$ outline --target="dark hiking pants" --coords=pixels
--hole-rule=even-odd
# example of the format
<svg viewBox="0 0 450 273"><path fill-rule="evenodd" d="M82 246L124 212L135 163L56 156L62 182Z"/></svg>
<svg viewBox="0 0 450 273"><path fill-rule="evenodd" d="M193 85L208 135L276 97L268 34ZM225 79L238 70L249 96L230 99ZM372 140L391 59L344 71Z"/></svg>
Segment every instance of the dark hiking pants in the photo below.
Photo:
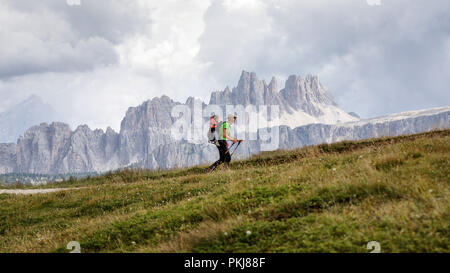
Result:
<svg viewBox="0 0 450 273"><path fill-rule="evenodd" d="M228 165L231 160L231 158L230 153L228 149L227 142L224 140L219 140L219 146L217 147L219 151L220 157L221 158L210 166L210 169L214 169L219 165L224 162L227 167Z"/></svg>

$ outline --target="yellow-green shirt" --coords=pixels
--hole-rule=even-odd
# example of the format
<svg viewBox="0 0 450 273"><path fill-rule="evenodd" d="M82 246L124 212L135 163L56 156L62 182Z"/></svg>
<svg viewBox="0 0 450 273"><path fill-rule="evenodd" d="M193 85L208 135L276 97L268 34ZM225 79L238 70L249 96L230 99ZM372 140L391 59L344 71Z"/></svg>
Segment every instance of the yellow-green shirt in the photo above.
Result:
<svg viewBox="0 0 450 273"><path fill-rule="evenodd" d="M227 140L227 139L223 137L223 129L226 129L227 136L231 135L230 134L230 124L227 122L223 122L221 126L219 127L218 134L219 140Z"/></svg>

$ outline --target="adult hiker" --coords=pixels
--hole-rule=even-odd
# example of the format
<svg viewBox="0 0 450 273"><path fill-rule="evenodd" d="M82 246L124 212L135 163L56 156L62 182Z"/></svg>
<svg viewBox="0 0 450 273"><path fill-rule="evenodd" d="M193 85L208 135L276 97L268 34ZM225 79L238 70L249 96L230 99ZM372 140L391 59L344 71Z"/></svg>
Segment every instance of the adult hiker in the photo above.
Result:
<svg viewBox="0 0 450 273"><path fill-rule="evenodd" d="M219 150L220 158L207 169L207 171L212 171L218 166L222 163L224 163L224 167L227 168L229 167L229 163L231 160L231 155L229 150L227 141L232 141L234 146L235 143L241 142L244 140L238 140L231 136L231 125L235 123L237 116L233 114L229 114L227 120L218 126L218 139L219 137L217 149Z"/></svg>

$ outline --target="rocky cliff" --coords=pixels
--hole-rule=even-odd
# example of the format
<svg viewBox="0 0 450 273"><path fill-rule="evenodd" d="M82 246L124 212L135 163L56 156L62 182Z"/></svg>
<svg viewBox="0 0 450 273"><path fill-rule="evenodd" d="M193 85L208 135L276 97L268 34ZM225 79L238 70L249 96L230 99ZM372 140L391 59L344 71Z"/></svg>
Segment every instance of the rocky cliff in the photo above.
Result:
<svg viewBox="0 0 450 273"><path fill-rule="evenodd" d="M171 126L175 120L171 115L172 108L180 103L175 102L165 95L160 98L155 98L150 101L146 101L141 105L137 107L131 107L127 112L121 124L119 143L120 148L119 155L121 165L126 165L141 161L152 151L159 146L172 142L170 132Z"/></svg>
<svg viewBox="0 0 450 273"><path fill-rule="evenodd" d="M0 149L1 156L0 163L2 167L8 166L9 170L13 169L13 172L43 174L68 173L82 173L104 171L120 168L118 157L119 135L110 128L104 133L102 130L90 130L88 126L79 126L76 130L72 132L68 125L63 123L53 123L51 124L43 123L29 129L23 136L19 138L17 145L10 147L11 155L14 148L14 155L7 156L8 161L3 159L6 154Z"/></svg>
<svg viewBox="0 0 450 273"><path fill-rule="evenodd" d="M179 118L171 112L178 106L187 106L193 113L195 106L204 111L207 105L191 97L184 103L175 102L165 95L145 102L139 106L129 108L121 124L121 129L118 134L110 128L106 130L92 130L86 125L80 126L73 131L64 123L41 124L30 128L15 144L0 144L0 173L31 173L48 174L102 172L130 166L157 169L184 167L213 162L219 157L216 147L206 143L206 138L198 142L173 139L171 128ZM269 84L258 79L255 74L243 71L237 86L231 90L227 87L224 91L211 93L210 105L279 105L281 117L276 129L278 141L272 142L272 149L287 149L322 143L415 133L439 129L450 128L450 107L402 113L373 119L360 120L355 113L351 115L338 108L332 97L315 76L289 76L283 89L278 91L277 82L274 77ZM247 141L241 146L236 154L236 158L245 158L268 148L260 138L250 140L247 133ZM258 136L262 133L265 129L259 129Z"/></svg>
<svg viewBox="0 0 450 273"><path fill-rule="evenodd" d="M12 173L16 172L17 168L17 145L15 144L0 144L0 174L11 173Z"/></svg>
<svg viewBox="0 0 450 273"><path fill-rule="evenodd" d="M289 149L325 143L329 143L347 140L356 140L388 136L394 136L424 132L440 129L446 129L450 128L450 107L439 108L419 111L414 111L377 118L364 120L356 122L344 123L332 125L322 124L312 124L298 127L293 129L287 126L279 126L279 142L278 149ZM161 146L151 156L151 164L144 164L144 167L151 168L169 168L187 166L191 166L213 162L218 157L218 153L214 146L208 145L183 144L181 145L170 145L170 147ZM262 140L245 141L239 148L236 157L242 159L265 150L261 147Z"/></svg>
<svg viewBox="0 0 450 273"><path fill-rule="evenodd" d="M209 105L278 105L280 110L280 124L288 126L292 128L312 123L335 124L333 123L355 121L359 119L355 116L347 113L338 107L331 95L320 82L317 76L313 76L309 75L305 78L295 75L291 75L287 80L283 89L279 91L277 81L274 77L269 84L258 79L255 73L250 73L243 70L237 86L231 90L227 87L224 91L212 92Z"/></svg>

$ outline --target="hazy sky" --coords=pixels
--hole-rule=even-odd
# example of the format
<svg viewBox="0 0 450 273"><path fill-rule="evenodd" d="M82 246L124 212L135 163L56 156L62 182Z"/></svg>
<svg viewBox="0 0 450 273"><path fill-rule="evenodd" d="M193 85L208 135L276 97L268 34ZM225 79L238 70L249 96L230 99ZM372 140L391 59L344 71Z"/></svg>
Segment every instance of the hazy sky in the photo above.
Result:
<svg viewBox="0 0 450 273"><path fill-rule="evenodd" d="M0 113L32 94L36 94L55 108L72 127L79 124L87 124L92 128L104 128L110 126L117 130L128 107L137 105L148 99L165 94L183 103L188 96L198 96L209 102L209 92L235 86L242 70L255 71L260 79L270 80L271 76L276 76L282 89L286 76L293 74L315 74L334 96L343 110L356 112L366 118L397 112L450 105L448 82L450 76L450 1L446 0L243 0L163 0L81 0L80 5L76 5L77 0L0 0Z"/></svg>

